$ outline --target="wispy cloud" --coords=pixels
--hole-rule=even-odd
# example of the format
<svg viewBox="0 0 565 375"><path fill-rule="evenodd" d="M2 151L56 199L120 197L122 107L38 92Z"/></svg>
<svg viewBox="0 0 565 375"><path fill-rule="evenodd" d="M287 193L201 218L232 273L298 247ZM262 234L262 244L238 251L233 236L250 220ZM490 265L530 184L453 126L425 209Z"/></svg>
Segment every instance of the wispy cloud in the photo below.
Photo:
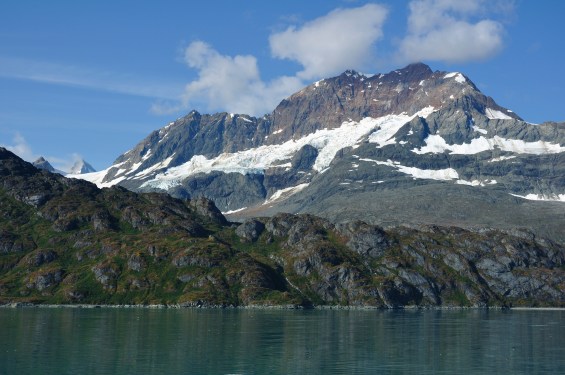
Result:
<svg viewBox="0 0 565 375"><path fill-rule="evenodd" d="M0 77L33 81L37 82L90 89L143 97L169 99L175 98L182 90L178 85L147 81L140 82L138 77L133 77L123 74L82 67L35 60L7 57L0 57Z"/></svg>

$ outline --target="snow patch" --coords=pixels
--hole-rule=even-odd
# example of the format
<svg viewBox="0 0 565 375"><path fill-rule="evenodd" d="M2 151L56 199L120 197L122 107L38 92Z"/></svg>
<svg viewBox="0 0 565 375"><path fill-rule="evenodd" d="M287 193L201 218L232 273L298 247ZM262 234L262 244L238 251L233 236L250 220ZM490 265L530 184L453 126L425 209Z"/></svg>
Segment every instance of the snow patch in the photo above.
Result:
<svg viewBox="0 0 565 375"><path fill-rule="evenodd" d="M452 72L447 74L443 77L445 78L443 79L454 78L456 82L461 83L465 83L466 81L465 77L460 73L458 72Z"/></svg>
<svg viewBox="0 0 565 375"><path fill-rule="evenodd" d="M224 215L228 215L240 212L246 209L247 209L247 207L244 207L237 209L224 212L221 213Z"/></svg>
<svg viewBox="0 0 565 375"><path fill-rule="evenodd" d="M463 154L470 155L479 153L484 151L497 149L522 154L533 154L538 155L560 153L565 151L565 147L552 143L543 141L527 142L520 140L507 139L496 136L493 138L486 138L482 136L474 139L469 143L449 145L441 136L437 135L429 135L425 140L426 146L411 151L417 154L434 153L442 153L449 150L451 154Z"/></svg>
<svg viewBox="0 0 565 375"><path fill-rule="evenodd" d="M487 135L488 133L489 132L485 129L483 129L481 128L476 126L472 126L472 128L473 130L482 134Z"/></svg>
<svg viewBox="0 0 565 375"><path fill-rule="evenodd" d="M169 165L172 160L174 156L174 154L169 157L161 162L157 163L150 167L141 171L134 176L135 178L139 178L144 177L155 171L159 169L165 168Z"/></svg>
<svg viewBox="0 0 565 375"><path fill-rule="evenodd" d="M310 184L308 183L304 183L296 186L285 188L277 191L270 196L264 203L264 204L268 204L273 202L282 200L287 198L299 192L305 188Z"/></svg>
<svg viewBox="0 0 565 375"><path fill-rule="evenodd" d="M403 115L405 114L397 115L393 115L382 117L383 121L379 125L376 131L371 134L368 139L370 143L377 143L381 147L387 145L396 143L394 137L399 130L408 122L417 116L423 117L425 118L434 111L434 107L428 106L411 116Z"/></svg>
<svg viewBox="0 0 565 375"><path fill-rule="evenodd" d="M486 108L485 111L485 115L490 119L501 119L505 120L507 119L511 119L513 118L509 116L500 111L494 109L488 108Z"/></svg>
<svg viewBox="0 0 565 375"><path fill-rule="evenodd" d="M531 194L524 195L510 194L510 195L521 198L529 200L542 201L552 201L565 202L565 194L555 194L549 195L535 194L529 193Z"/></svg>
<svg viewBox="0 0 565 375"><path fill-rule="evenodd" d="M436 170L429 170L412 167L403 166L397 162L391 161L390 159L386 161L381 161L370 159L365 158L361 158L360 161L372 162L378 165L385 165L394 168L400 172L411 176L416 179L427 179L449 181L455 179L459 179L459 175L455 169L451 168Z"/></svg>
<svg viewBox="0 0 565 375"><path fill-rule="evenodd" d="M501 161L508 160L516 158L516 156L512 155L514 156L502 156L495 158L492 159L487 162L489 163L497 162Z"/></svg>
<svg viewBox="0 0 565 375"><path fill-rule="evenodd" d="M478 180L474 180L470 181L464 180L457 180L456 183L458 184L472 186L478 186L483 187L487 185L492 185L497 184L497 181L495 180L482 180L484 181Z"/></svg>
<svg viewBox="0 0 565 375"><path fill-rule="evenodd" d="M96 184L99 188L110 187L117 184L126 178L125 176L120 177L112 180L108 182L102 182L111 168L115 166L111 166L106 169L96 172L81 174L73 175L68 173L65 177L85 180L90 182Z"/></svg>

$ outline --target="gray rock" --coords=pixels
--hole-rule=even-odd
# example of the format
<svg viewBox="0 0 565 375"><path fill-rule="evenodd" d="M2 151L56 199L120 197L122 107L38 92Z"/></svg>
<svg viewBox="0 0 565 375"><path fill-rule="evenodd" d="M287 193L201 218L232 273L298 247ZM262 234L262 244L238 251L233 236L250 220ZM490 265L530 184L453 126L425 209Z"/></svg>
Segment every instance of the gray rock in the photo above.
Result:
<svg viewBox="0 0 565 375"><path fill-rule="evenodd" d="M104 289L112 290L116 290L116 286L117 278L119 277L120 273L119 269L115 265L111 264L99 264L91 268L97 281L103 285Z"/></svg>
<svg viewBox="0 0 565 375"><path fill-rule="evenodd" d="M27 257L27 261L28 265L34 267L38 267L47 263L52 262L59 257L54 251L46 250L41 250L43 251L38 251L31 254Z"/></svg>
<svg viewBox="0 0 565 375"><path fill-rule="evenodd" d="M386 250L390 247L391 243L386 233L380 228L376 226L372 226L362 222L356 221L340 226L341 232L350 236L347 245L350 249L366 257L377 258L383 255Z"/></svg>
<svg viewBox="0 0 565 375"><path fill-rule="evenodd" d="M146 263L141 254L135 253L128 258L128 260L127 265L129 269L134 271L139 272L143 271L146 267Z"/></svg>
<svg viewBox="0 0 565 375"><path fill-rule="evenodd" d="M245 241L251 242L255 242L259 237L262 233L266 226L260 221L253 219L247 220L236 228L236 233L239 237Z"/></svg>
<svg viewBox="0 0 565 375"><path fill-rule="evenodd" d="M299 171L303 171L311 169L318 155L318 150L314 147L310 145L305 145L292 157L291 161L291 165L294 170Z"/></svg>
<svg viewBox="0 0 565 375"><path fill-rule="evenodd" d="M27 287L31 289L37 289L38 291L42 291L50 287L57 285L62 281L64 272L60 270L49 271L44 273L41 273L34 277L28 282Z"/></svg>

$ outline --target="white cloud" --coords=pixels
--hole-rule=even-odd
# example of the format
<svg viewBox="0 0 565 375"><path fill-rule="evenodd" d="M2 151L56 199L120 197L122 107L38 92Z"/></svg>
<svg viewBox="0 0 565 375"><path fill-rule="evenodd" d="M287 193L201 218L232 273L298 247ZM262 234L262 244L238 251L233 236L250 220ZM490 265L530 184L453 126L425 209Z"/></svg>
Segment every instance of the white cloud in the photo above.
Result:
<svg viewBox="0 0 565 375"><path fill-rule="evenodd" d="M232 56L222 55L208 44L202 41L194 41L184 50L184 62L191 68L197 70L198 78L186 85L179 102L163 101L154 104L152 111L158 113L168 113L195 108L208 111L224 111L249 114L258 116L272 111L280 101L303 87L311 79L325 77L351 68L360 69L366 66L373 59L374 43L382 37L382 26L387 14L387 9L380 5L369 4L358 8L335 10L324 16L309 22L298 28L294 26L282 32L270 35L270 44L273 57L294 60L303 65L304 69L293 76L280 76L267 82L262 80L256 58L251 55L240 55Z"/></svg>
<svg viewBox="0 0 565 375"><path fill-rule="evenodd" d="M305 68L296 75L303 79L313 79L341 72L349 68L362 69L369 64L374 56L374 44L383 37L382 26L388 14L386 7L375 4L368 4L362 7L347 9L337 9L324 16L309 22L300 27L292 26L281 32L273 34L269 38L272 55L277 58L295 60Z"/></svg>
<svg viewBox="0 0 565 375"><path fill-rule="evenodd" d="M9 145L0 144L0 147L3 147L12 152L24 160L30 162L32 162L39 157L33 152L31 147L22 135L16 132L12 140L13 144Z"/></svg>
<svg viewBox="0 0 565 375"><path fill-rule="evenodd" d="M408 22L408 33L399 46L399 56L401 61L408 62L427 60L434 60L452 63L484 60L496 54L503 46L504 27L500 22L484 17L491 9L493 14L503 9L507 10L511 9L511 2L503 1L468 0L464 1L454 0L412 0L409 5L410 11Z"/></svg>
<svg viewBox="0 0 565 375"><path fill-rule="evenodd" d="M209 111L223 111L259 115L269 112L278 104L280 100L302 87L304 82L295 77L285 76L279 77L269 82L265 82L261 80L256 57L249 55L237 55L233 57L221 54L206 43L201 41L194 41L185 49L184 60L188 66L198 71L198 78L187 84L179 104L173 105L165 103L153 105L153 112L163 113L195 107L202 107Z"/></svg>

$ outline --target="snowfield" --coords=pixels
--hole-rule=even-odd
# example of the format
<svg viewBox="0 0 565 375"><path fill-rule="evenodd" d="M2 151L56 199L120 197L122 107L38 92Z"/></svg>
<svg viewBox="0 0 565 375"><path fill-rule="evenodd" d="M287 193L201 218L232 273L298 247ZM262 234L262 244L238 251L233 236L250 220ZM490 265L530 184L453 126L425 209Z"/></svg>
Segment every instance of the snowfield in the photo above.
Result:
<svg viewBox="0 0 565 375"><path fill-rule="evenodd" d="M311 145L319 151L313 169L321 173L328 167L338 151L347 147L353 147L365 136L370 133L369 142L378 143L378 147L396 143L394 136L401 127L416 116L426 117L434 111L434 107L427 107L412 115L389 115L378 118L365 118L358 122L354 121L346 121L339 128L329 129L322 129L297 140L290 140L281 144L260 146L260 147L234 153L223 153L214 158L208 159L201 155L196 155L187 162L179 166L170 168L166 172L158 174L151 180L145 182L141 187L148 187L165 189L181 184L182 180L191 175L216 171L227 173L254 174L260 174L269 168L287 168L293 155L306 145Z"/></svg>
<svg viewBox="0 0 565 375"><path fill-rule="evenodd" d="M425 140L426 146L411 151L417 154L436 153L442 153L449 150L451 154L463 154L470 155L479 153L484 151L498 149L520 154L533 154L538 155L560 153L565 151L565 147L552 143L543 141L527 142L520 140L507 139L496 136L492 138L481 137L473 139L470 143L458 144L447 144L444 138L439 135L429 135Z"/></svg>

